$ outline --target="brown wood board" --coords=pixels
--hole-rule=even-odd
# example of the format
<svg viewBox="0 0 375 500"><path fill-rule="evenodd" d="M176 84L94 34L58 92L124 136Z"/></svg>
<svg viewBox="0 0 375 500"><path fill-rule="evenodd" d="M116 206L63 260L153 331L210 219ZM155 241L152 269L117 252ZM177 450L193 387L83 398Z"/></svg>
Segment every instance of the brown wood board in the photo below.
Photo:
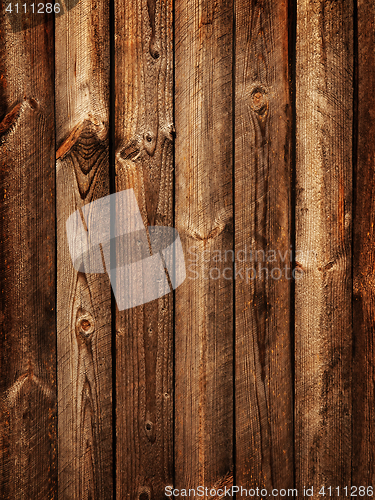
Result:
<svg viewBox="0 0 375 500"><path fill-rule="evenodd" d="M111 291L109 277L103 273L91 273L85 269L79 271L74 268L69 250L66 223L69 215L109 193L109 6L102 1L96 7L90 0L81 0L76 7L56 19L55 55L56 75L56 150L57 242L57 316L58 382L59 498L80 499L113 499L112 387L111 318Z"/></svg>
<svg viewBox="0 0 375 500"><path fill-rule="evenodd" d="M235 192L235 257L237 274L235 296L236 324L235 343L236 374L235 383L236 405L236 483L246 488L294 488L293 466L293 393L291 307L292 273L291 195L292 179L292 110L291 106L288 43L288 2L248 2L236 1L235 59Z"/></svg>
<svg viewBox="0 0 375 500"><path fill-rule="evenodd" d="M315 486L314 498L319 498L318 492L321 486L343 487L351 483L351 426L352 286L351 252L352 228L352 152L353 86L353 2L300 1L297 10L296 79L296 263L300 279L295 282L295 424L296 486L301 490L303 486Z"/></svg>
<svg viewBox="0 0 375 500"><path fill-rule="evenodd" d="M211 487L232 471L233 465L233 279L226 279L223 273L226 267L233 267L232 262L225 262L225 251L233 250L233 181L232 102L233 2L224 1L176 0L175 5L175 106L176 140L175 162L176 168L176 227L180 234L184 247L187 269L187 279L176 291L175 330L175 484L178 489L201 486ZM220 254L221 258L215 263L214 257Z"/></svg>
<svg viewBox="0 0 375 500"><path fill-rule="evenodd" d="M374 60L375 34L374 30L375 12L373 4L359 0L358 5L358 65L356 102L357 112L357 143L353 184L354 192L353 243L353 390L352 451L352 484L356 486L367 486L375 484L375 456L374 419L375 415L374 398L374 280L374 216L375 212L374 201L374 121L373 117L375 102L371 89L375 88Z"/></svg>
<svg viewBox="0 0 375 500"><path fill-rule="evenodd" d="M115 124L115 183L117 192L133 188L147 234L149 226L173 226L173 220L173 48L173 20L172 1L138 0L130 4L115 0L115 56L114 60ZM117 497L141 500L156 500L165 498L164 488L173 482L173 295L170 293L150 302L122 311L116 310L116 421ZM136 287L138 283L129 284L129 294ZM147 275L139 278L147 285ZM115 252L126 250L120 246Z"/></svg>
<svg viewBox="0 0 375 500"><path fill-rule="evenodd" d="M45 22L32 30L15 31L3 9L0 14L0 71L0 159L1 185L0 248L1 284L0 388L0 498L5 499L57 499L56 357L55 338L55 241L54 104L53 39L53 19L42 16Z"/></svg>

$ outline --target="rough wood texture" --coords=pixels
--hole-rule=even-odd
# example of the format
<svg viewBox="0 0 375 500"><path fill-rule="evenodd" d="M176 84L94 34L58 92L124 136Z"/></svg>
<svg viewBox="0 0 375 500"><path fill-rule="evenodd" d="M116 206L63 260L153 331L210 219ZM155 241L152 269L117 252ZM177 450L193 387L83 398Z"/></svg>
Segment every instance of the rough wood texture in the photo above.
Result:
<svg viewBox="0 0 375 500"><path fill-rule="evenodd" d="M375 88L374 54L375 46L375 7L373 3L359 0L358 5L358 128L357 159L355 171L354 187L353 252L353 287L354 291L353 304L353 428L352 485L373 485L375 481L375 445L374 352L375 299L374 276L375 249L374 244L375 200L374 164L375 152L374 136L375 128L374 116L375 110L375 98L371 89Z"/></svg>
<svg viewBox="0 0 375 500"><path fill-rule="evenodd" d="M78 272L73 268L67 241L66 220L73 212L96 199L109 194L109 155L108 151L109 105L109 44L108 35L109 17L108 4L89 0L81 0L76 7L56 20L56 95L57 175L57 292L59 443L59 498L74 499L109 499L113 497L112 456L112 383L111 338L111 293L109 279L106 274L93 274Z"/></svg>
<svg viewBox="0 0 375 500"><path fill-rule="evenodd" d="M232 74L233 6L232 1L188 0L175 0L175 51L176 181L176 227L182 238L188 271L186 281L176 290L175 337L175 480L177 489L201 486L211 487L230 472L233 462L233 267L230 253L224 254L226 250L233 250L232 147Z"/></svg>
<svg viewBox="0 0 375 500"><path fill-rule="evenodd" d="M0 395L0 499L73 499L162 500L167 485L187 489L199 486L292 489L314 486L314 499L322 486L370 486L375 482L374 251L375 71L375 2L347 0L114 0L61 0L62 13L55 15L25 14L5 14L6 1L0 11L0 272L1 276ZM114 307L108 274L77 272L72 265L65 225L71 213L110 193L114 186L118 192L133 188L146 226L177 226L186 256L187 280L172 294L122 312ZM288 70L295 28L297 37L294 83ZM293 134L290 87L296 86L296 138ZM291 246L294 228L297 253L293 282ZM124 259L131 250L118 246L112 254ZM114 178L110 177L109 143L115 160ZM109 48L113 33L115 45L111 59ZM110 32L110 5L115 17ZM110 114L110 83L114 93Z"/></svg>
<svg viewBox="0 0 375 500"><path fill-rule="evenodd" d="M293 488L293 383L291 361L292 353L290 323L292 265L291 259L291 113L288 66L288 1L275 2L237 1L236 5L235 114L235 251L238 274L236 282L236 412L236 484L246 487L285 488Z"/></svg>
<svg viewBox="0 0 375 500"><path fill-rule="evenodd" d="M352 282L351 278L352 178L353 14L352 1L303 0L298 3L297 22L296 100L297 127L296 148L296 263L300 279L296 281L295 308L295 416L296 484L298 488L308 484L318 488L323 485L340 486L351 485L351 416ZM320 498L316 491L313 498Z"/></svg>
<svg viewBox="0 0 375 500"><path fill-rule="evenodd" d="M133 188L139 205L145 226L173 226L173 105L172 2L164 0L138 0L131 3L115 0L115 133L116 191ZM122 499L155 500L164 498L164 487L172 483L173 465L173 429L172 425L173 409L173 297L171 293L164 297L128 310L116 312L116 369L117 497Z"/></svg>
<svg viewBox="0 0 375 500"><path fill-rule="evenodd" d="M0 225L1 321L0 352L0 498L5 499L56 499L57 463L56 412L55 285L55 249L54 138L53 25L51 21L32 30L14 33L3 9L0 14L0 74L0 178L1 200Z"/></svg>

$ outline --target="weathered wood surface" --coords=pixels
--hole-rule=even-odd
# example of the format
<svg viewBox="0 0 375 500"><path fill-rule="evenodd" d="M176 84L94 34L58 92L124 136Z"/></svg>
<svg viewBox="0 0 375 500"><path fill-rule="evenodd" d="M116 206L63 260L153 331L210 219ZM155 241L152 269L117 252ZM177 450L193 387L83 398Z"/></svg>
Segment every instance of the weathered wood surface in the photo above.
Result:
<svg viewBox="0 0 375 500"><path fill-rule="evenodd" d="M375 87L374 55L375 45L375 7L373 3L359 0L358 5L358 68L357 81L358 88L356 98L358 109L358 137L355 168L355 177L353 181L354 193L353 242L353 424L352 479L353 485L373 485L375 481L375 410L374 387L374 338L375 300L374 277L375 247L374 248L375 196L374 165L375 151L374 137L375 127L374 115L375 111L375 98L372 91Z"/></svg>
<svg viewBox="0 0 375 500"><path fill-rule="evenodd" d="M113 497L112 432L112 366L111 343L111 290L108 275L79 272L73 268L67 241L66 222L71 214L94 200L109 194L109 8L107 3L99 2L95 8L91 0L81 0L76 7L56 20L56 102L57 180L56 184L57 202L57 312L58 388L59 499L109 499Z"/></svg>
<svg viewBox="0 0 375 500"><path fill-rule="evenodd" d="M240 1L236 3L235 58L235 247L237 273L235 297L236 324L236 377L235 381L236 449L236 484L246 487L275 488L293 488L293 386L291 324L291 282L292 278L291 247L291 175L292 119L289 84L288 33L288 2L250 2Z"/></svg>
<svg viewBox="0 0 375 500"><path fill-rule="evenodd" d="M233 465L233 333L233 265L230 254L224 255L225 250L233 250L233 212L232 81L233 5L232 1L176 0L175 5L175 96L176 142L175 160L176 170L176 226L183 242L188 270L186 281L176 290L175 335L175 482L176 488L204 486L211 487L230 473Z"/></svg>
<svg viewBox="0 0 375 500"><path fill-rule="evenodd" d="M295 297L295 426L296 484L300 489L305 485L323 486L343 486L351 484L351 404L352 304L351 253L352 212L352 139L353 75L353 3L349 1L302 0L298 4L297 16L296 77L296 262L300 279L296 280ZM313 498L319 498L316 490Z"/></svg>
<svg viewBox="0 0 375 500"><path fill-rule="evenodd" d="M373 178L375 9L371 2L339 0L258 1L160 0L114 1L114 25L110 33L109 3L71 0L64 3L64 13L55 19L55 54L52 16L12 18L0 12L0 262L1 284L0 389L0 497L6 499L108 499L162 500L166 484L177 488L230 486L288 488L314 485L316 499L320 486L372 485L375 479L374 396L374 316L373 267L374 182ZM107 274L76 272L67 245L66 219L76 210L110 193L111 185L118 191L133 188L146 226L176 226L183 242L188 278L173 294L126 311L119 311L111 300L111 286ZM292 219L292 140L296 146L295 223ZM297 31L295 81L289 71L294 27ZM290 86L296 85L296 134L293 138ZM295 285L290 277L294 223L297 267ZM110 132L110 62L114 63L112 76L114 106ZM113 136L114 170L110 176L109 139ZM356 48L358 57L357 88L352 81ZM111 34L115 37L114 57L110 61ZM358 42L353 34L358 15ZM175 173L173 143L176 134Z"/></svg>
<svg viewBox="0 0 375 500"><path fill-rule="evenodd" d="M3 9L0 14L0 182L1 196L0 229L1 318L0 355L0 498L5 499L56 499L57 467L56 411L55 289L55 266L54 117L53 24L52 20L29 31L13 32Z"/></svg>
<svg viewBox="0 0 375 500"><path fill-rule="evenodd" d="M172 2L163 0L138 0L132 3L115 0L115 158L116 192L132 188L136 196L145 226L173 226L173 66L172 37L173 21ZM136 500L155 500L164 498L164 487L173 481L173 296L171 293L160 298L128 310L116 311L116 418L117 498Z"/></svg>

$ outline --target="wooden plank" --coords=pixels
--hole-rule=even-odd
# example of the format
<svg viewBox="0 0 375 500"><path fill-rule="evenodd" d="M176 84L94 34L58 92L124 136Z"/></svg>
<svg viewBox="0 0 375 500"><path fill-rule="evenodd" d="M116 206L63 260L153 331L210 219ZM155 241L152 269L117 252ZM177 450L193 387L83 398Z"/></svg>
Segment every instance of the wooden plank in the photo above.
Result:
<svg viewBox="0 0 375 500"><path fill-rule="evenodd" d="M54 122L53 19L44 17L44 23L33 29L13 32L4 7L0 14L0 136L0 183L1 189L0 248L1 299L0 374L0 498L5 499L57 499L56 381L55 265Z"/></svg>
<svg viewBox="0 0 375 500"><path fill-rule="evenodd" d="M288 61L288 2L237 1L235 41L236 52L235 69L235 249L237 272L235 296L236 300L236 387L236 483L247 488L294 488L293 459L293 390L291 330L291 200L291 134L292 128Z"/></svg>
<svg viewBox="0 0 375 500"><path fill-rule="evenodd" d="M233 465L233 282L231 254L233 250L233 220L232 171L233 164L232 129L232 85L233 1L175 0L175 105L176 127L176 227L180 234L185 252L187 271L186 281L176 290L175 335L175 487L180 488L203 486L211 488L230 475Z"/></svg>
<svg viewBox="0 0 375 500"><path fill-rule="evenodd" d="M59 497L73 499L109 499L113 497L112 394L111 324L111 290L108 275L77 271L73 268L67 240L66 221L73 212L80 209L90 202L109 194L109 5L105 2L98 2L95 7L90 0L80 0L78 4L67 13L56 19L56 63L57 211L57 236L58 240L57 265L58 394L59 414L58 420L59 438Z"/></svg>
<svg viewBox="0 0 375 500"><path fill-rule="evenodd" d="M352 156L353 36L353 3L349 1L326 2L322 0L300 0L297 9L296 112L296 250L296 263L301 280L296 280L295 299L295 422L296 484L300 491L303 486L312 485L317 490L323 485L333 487L351 485L351 394L352 306L351 254L352 208Z"/></svg>
<svg viewBox="0 0 375 500"><path fill-rule="evenodd" d="M130 3L115 0L115 134L116 190L134 189L145 226L173 226L173 56L172 37L173 21L172 2L164 0L138 0ZM116 313L116 371L117 497L125 499L154 500L165 498L164 492L165 486L172 483L173 465L173 298L171 293L156 300Z"/></svg>
<svg viewBox="0 0 375 500"><path fill-rule="evenodd" d="M375 191L374 174L374 163L375 147L373 139L375 130L373 115L375 111L375 98L369 90L374 88L375 82L374 62L375 34L374 26L375 18L375 6L371 3L358 0L358 93L357 97L358 115L358 137L354 184L353 257L353 326L354 330L353 345L353 424L352 481L355 486L372 486L375 481L375 431L374 420L375 416L374 381L374 313L375 309L374 280L374 226L375 218L374 195Z"/></svg>

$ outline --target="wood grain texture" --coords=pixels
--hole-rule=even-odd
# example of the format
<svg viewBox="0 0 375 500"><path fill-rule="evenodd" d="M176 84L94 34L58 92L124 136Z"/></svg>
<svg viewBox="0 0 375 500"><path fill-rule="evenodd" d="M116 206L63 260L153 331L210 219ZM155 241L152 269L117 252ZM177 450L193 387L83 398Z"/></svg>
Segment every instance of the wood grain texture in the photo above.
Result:
<svg viewBox="0 0 375 500"><path fill-rule="evenodd" d="M175 338L175 486L181 488L202 486L212 487L231 472L233 465L233 267L230 252L225 255L225 251L233 251L233 204L232 83L233 5L232 1L175 0L175 105L176 127L176 227L180 234L184 247L187 269L187 279L176 291Z"/></svg>
<svg viewBox="0 0 375 500"><path fill-rule="evenodd" d="M0 14L0 184L1 194L0 227L1 318L0 355L0 498L5 499L56 499L57 463L56 410L55 244L54 143L53 23L48 21L32 30L13 32L3 8Z"/></svg>
<svg viewBox="0 0 375 500"><path fill-rule="evenodd" d="M295 293L295 416L296 484L300 489L303 485L342 487L351 484L351 384L352 318L351 240L352 222L352 146L353 70L353 4L349 1L302 0L298 3L297 20L296 101L296 240L298 277ZM320 498L315 490L313 498Z"/></svg>
<svg viewBox="0 0 375 500"><path fill-rule="evenodd" d="M116 192L132 188L136 196L145 226L173 226L173 69L172 34L173 22L172 2L164 0L137 0L131 3L115 0L115 136ZM116 314L116 375L117 497L122 499L155 500L165 498L164 492L165 486L172 483L173 464L173 297L171 293L160 298Z"/></svg>
<svg viewBox="0 0 375 500"><path fill-rule="evenodd" d="M107 3L94 0L80 0L77 6L56 20L56 84L57 190L57 303L58 361L59 499L113 499L112 396L111 322L111 291L108 275L78 272L73 268L68 246L66 230L66 221L71 214L90 202L109 194L109 40L108 36L109 12Z"/></svg>
<svg viewBox="0 0 375 500"><path fill-rule="evenodd" d="M374 364L374 321L375 317L374 272L375 253L374 249L375 195L374 170L375 144L373 139L375 130L374 116L375 110L375 99L371 90L375 87L374 57L375 41L375 6L371 3L359 0L358 5L358 86L357 104L358 108L358 141L354 184L353 255L353 420L353 432L352 477L353 485L373 485L375 480L375 435Z"/></svg>
<svg viewBox="0 0 375 500"><path fill-rule="evenodd" d="M236 1L235 120L235 251L238 274L236 282L236 386L236 484L249 488L293 488L293 389L291 331L290 319L292 266L291 261L291 115L288 62L288 2L250 1Z"/></svg>

